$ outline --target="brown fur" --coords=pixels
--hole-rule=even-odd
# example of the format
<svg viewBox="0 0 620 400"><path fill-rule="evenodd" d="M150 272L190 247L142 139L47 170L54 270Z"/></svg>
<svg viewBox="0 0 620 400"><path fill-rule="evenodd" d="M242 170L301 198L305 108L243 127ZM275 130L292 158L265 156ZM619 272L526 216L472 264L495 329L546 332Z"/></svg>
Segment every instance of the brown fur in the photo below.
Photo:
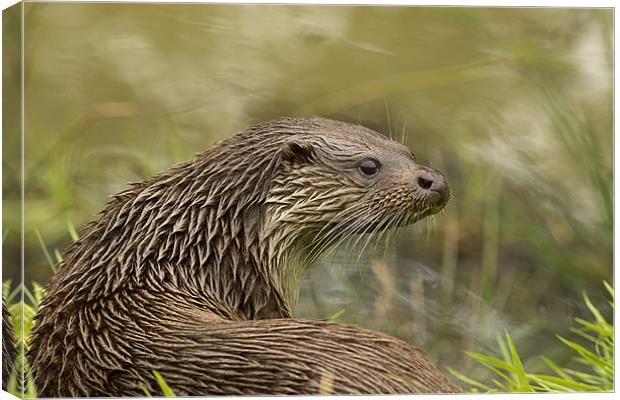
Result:
<svg viewBox="0 0 620 400"><path fill-rule="evenodd" d="M448 392L460 390L443 377L418 350L405 343L385 335L342 324L289 319L304 273L324 249L355 233L382 233L388 228L409 224L442 208L450 195L427 194L412 184L422 169L406 148L362 127L318 118L298 119L287 118L260 125L238 134L187 162L133 187L112 200L99 219L88 226L81 239L68 250L64 262L50 284L35 321L29 358L39 396L78 396L143 395L143 388L157 393L151 370L159 371L177 395L319 393L319 389L336 393L375 393ZM382 172L372 179L359 174L357 161L369 155L382 161Z"/></svg>

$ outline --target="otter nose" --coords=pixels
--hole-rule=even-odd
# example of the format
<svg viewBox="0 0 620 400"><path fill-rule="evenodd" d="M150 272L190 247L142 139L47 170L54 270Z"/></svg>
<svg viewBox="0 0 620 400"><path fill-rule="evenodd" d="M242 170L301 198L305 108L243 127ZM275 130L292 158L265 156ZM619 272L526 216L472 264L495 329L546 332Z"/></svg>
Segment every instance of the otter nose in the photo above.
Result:
<svg viewBox="0 0 620 400"><path fill-rule="evenodd" d="M432 191L444 196L448 193L448 188L446 180L442 173L436 170L424 167L426 168L422 168L417 172L415 180L414 185L421 189L425 191Z"/></svg>

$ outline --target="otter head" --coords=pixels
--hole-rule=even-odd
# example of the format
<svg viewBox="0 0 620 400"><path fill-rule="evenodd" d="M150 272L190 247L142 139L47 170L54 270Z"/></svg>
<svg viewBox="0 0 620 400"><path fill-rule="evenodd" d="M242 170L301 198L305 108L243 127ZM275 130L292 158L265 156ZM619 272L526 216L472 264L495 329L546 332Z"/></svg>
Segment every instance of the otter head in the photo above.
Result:
<svg viewBox="0 0 620 400"><path fill-rule="evenodd" d="M437 170L421 165L407 147L369 129L360 126L329 120L316 118L296 121L295 132L286 136L279 148L280 164L272 179L265 201L267 207L265 230L266 237L274 236L288 244L275 247L295 249L297 256L291 257L291 251L286 252L289 266L279 270L280 281L294 286L289 292L294 292L301 276L310 263L326 249L353 235L382 233L389 229L413 223L442 209L450 199L450 192L444 176Z"/></svg>

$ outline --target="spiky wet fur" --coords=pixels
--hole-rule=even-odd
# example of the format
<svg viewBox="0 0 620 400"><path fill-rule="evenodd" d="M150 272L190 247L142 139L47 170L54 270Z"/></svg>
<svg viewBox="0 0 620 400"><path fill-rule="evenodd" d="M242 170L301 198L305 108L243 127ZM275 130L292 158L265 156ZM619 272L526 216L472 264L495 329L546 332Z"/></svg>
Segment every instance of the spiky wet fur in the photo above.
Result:
<svg viewBox="0 0 620 400"><path fill-rule="evenodd" d="M414 348L392 337L341 324L289 319L304 273L318 255L343 237L410 223L433 206L393 176L375 189L349 171L359 153L373 150L400 152L405 148L363 127L322 119L297 119L287 118L260 125L237 134L189 161L115 196L99 218L85 229L82 238L68 249L64 262L52 280L37 316L28 356L39 396L142 396L144 388L157 393L151 372L155 368L178 395L317 393L322 374L334 373L331 391L338 393L384 393L457 390Z"/></svg>

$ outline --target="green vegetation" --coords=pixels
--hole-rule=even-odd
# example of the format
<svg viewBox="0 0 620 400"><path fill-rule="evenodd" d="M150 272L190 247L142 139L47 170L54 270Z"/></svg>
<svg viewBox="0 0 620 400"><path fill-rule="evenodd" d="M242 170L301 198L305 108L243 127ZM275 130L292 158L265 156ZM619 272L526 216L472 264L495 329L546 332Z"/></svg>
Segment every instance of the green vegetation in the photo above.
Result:
<svg viewBox="0 0 620 400"><path fill-rule="evenodd" d="M157 382L162 392L165 397L174 397L175 395L173 391L170 388L164 379L157 371L153 370L153 373L157 380Z"/></svg>
<svg viewBox="0 0 620 400"><path fill-rule="evenodd" d="M12 394L18 397L22 397L22 371L25 377L25 382L23 396L25 398L33 398L37 397L35 387L31 379L28 379L28 363L24 356L28 349L28 345L34 316L38 309L41 300L44 294L44 290L39 284L33 283L32 291L20 285L10 291L12 281L8 280L3 282L3 293L9 293L5 299L12 321L16 345L18 350L16 364L9 378L7 385L7 391ZM24 301L20 298L23 288Z"/></svg>
<svg viewBox="0 0 620 400"><path fill-rule="evenodd" d="M164 378L155 370L152 371L152 372L162 393L163 397L175 397L174 393L168 385ZM143 387L144 392L148 397L152 397L152 395L149 391L149 390Z"/></svg>
<svg viewBox="0 0 620 400"><path fill-rule="evenodd" d="M574 353L574 362L582 368L578 370L559 366L549 358L542 356L544 362L554 375L527 372L524 367L513 341L506 330L504 338L498 336L497 341L502 358L471 352L466 352L469 356L497 376L491 381L494 386L474 380L452 369L448 369L453 375L471 387L472 392L482 391L489 392L563 392L586 391L590 392L601 391L610 392L614 390L614 367L613 352L614 346L613 325L607 321L584 292L584 302L594 318L594 322L576 318L578 328L574 328L573 332L588 342L586 346L560 336L557 338ZM605 282L605 287L611 298L609 304L613 307L614 290Z"/></svg>

